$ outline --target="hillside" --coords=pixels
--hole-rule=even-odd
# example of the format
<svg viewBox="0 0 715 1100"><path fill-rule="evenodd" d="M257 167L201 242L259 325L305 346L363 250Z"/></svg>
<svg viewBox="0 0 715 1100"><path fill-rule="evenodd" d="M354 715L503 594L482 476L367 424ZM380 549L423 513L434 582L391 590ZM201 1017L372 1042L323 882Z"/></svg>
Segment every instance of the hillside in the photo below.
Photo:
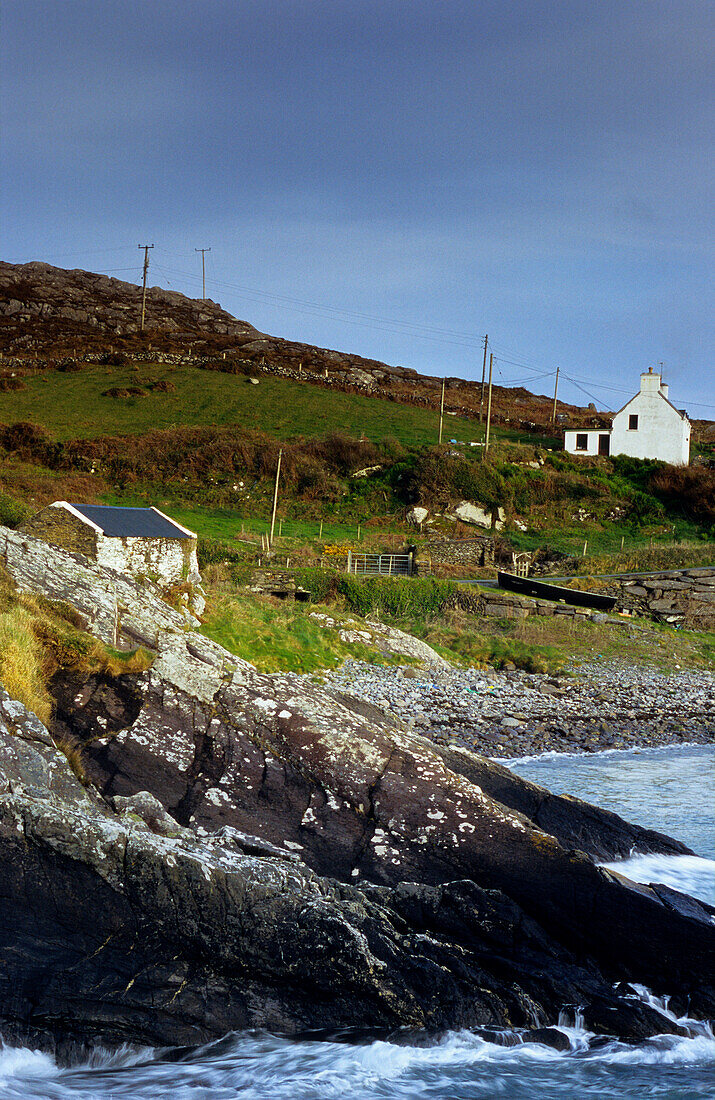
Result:
<svg viewBox="0 0 715 1100"><path fill-rule="evenodd" d="M142 291L137 285L102 275L53 267L40 261L17 266L0 261L0 351L18 367L40 360L57 360L107 354L135 357L171 355L209 358L224 370L246 363L287 371L305 381L380 395L395 401L438 407L442 376L425 376L403 366L390 365L353 354L286 340L262 333L245 321L237 320L212 301L192 300L181 294L156 287L147 288L145 333L139 333ZM526 430L549 430L553 399L546 395L535 395L522 388L494 387L493 420ZM445 407L478 416L481 403L481 383L448 377ZM600 424L593 410L559 402L559 413L570 422ZM439 348L434 359L439 364Z"/></svg>
<svg viewBox="0 0 715 1100"><path fill-rule="evenodd" d="M493 443L488 464L483 461L484 424L479 419L480 384L449 379L445 403L444 447L437 446L440 381L400 368L265 335L215 305L154 288L147 293L147 333L137 333L141 288L108 277L36 264L0 264L0 448L0 519L13 527L34 509L54 499L160 503L201 533L224 540L267 529L279 446L284 449L279 517L295 540L319 536L338 541L358 536L397 544L437 534L467 536L475 531L453 517L463 499L503 511L505 546L533 550L546 544L566 554L612 553L664 542L711 538L715 521L715 473L702 467L683 470L623 459L582 459L564 455L550 424L551 400L522 390L495 390ZM429 511L423 533L406 525L407 511L415 504ZM599 420L592 411L559 405L561 415L573 422Z"/></svg>

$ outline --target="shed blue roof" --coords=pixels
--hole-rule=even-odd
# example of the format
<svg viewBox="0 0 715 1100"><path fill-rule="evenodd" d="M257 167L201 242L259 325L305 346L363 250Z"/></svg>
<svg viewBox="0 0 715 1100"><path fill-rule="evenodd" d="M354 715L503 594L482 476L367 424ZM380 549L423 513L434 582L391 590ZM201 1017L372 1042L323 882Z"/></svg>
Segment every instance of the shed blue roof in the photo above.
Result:
<svg viewBox="0 0 715 1100"><path fill-rule="evenodd" d="M121 507L72 503L71 507L97 526L109 537L131 537L188 538L192 537L188 532L152 508Z"/></svg>

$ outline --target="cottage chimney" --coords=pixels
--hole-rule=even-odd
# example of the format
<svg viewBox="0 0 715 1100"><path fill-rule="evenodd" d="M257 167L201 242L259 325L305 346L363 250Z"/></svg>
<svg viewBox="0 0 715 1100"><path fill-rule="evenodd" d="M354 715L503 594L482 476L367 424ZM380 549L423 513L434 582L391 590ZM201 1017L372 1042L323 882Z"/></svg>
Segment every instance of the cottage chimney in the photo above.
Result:
<svg viewBox="0 0 715 1100"><path fill-rule="evenodd" d="M669 399L669 385L665 383L661 383L660 387L660 391L663 396L667 399Z"/></svg>
<svg viewBox="0 0 715 1100"><path fill-rule="evenodd" d="M648 372L641 374L641 393L656 393L660 390L661 378L660 374L653 372L653 368L649 368Z"/></svg>

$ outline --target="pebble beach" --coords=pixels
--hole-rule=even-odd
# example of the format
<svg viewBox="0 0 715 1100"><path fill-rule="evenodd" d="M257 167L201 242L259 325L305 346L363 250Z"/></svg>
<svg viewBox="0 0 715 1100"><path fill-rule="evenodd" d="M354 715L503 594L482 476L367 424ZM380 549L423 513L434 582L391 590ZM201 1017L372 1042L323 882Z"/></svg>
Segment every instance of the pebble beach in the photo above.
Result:
<svg viewBox="0 0 715 1100"><path fill-rule="evenodd" d="M571 672L554 676L528 672L452 668L421 670L410 667L385 667L349 660L339 669L326 673L327 682L337 690L377 707L403 727L442 744L462 745L485 756L511 758L551 752L599 752L611 749L715 742L715 677L707 670L674 670L670 673L612 662L582 665Z"/></svg>

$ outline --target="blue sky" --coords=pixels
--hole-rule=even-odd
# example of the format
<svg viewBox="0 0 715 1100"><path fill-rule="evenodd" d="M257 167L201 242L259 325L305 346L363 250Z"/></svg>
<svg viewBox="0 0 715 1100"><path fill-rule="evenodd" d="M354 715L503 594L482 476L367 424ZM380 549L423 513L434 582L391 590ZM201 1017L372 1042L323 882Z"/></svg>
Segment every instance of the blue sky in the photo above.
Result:
<svg viewBox="0 0 715 1100"><path fill-rule="evenodd" d="M673 400L694 414L715 419L710 282L711 61L715 6L705 0L469 0L3 0L0 33L2 100L2 258L16 263L34 259L140 280L139 243L153 243L149 282L201 296L201 264L194 248L207 246L207 295L265 331L439 374L480 377L485 332L497 359L495 379L549 393L559 365L563 398L617 409L638 386L638 373L663 361Z"/></svg>

